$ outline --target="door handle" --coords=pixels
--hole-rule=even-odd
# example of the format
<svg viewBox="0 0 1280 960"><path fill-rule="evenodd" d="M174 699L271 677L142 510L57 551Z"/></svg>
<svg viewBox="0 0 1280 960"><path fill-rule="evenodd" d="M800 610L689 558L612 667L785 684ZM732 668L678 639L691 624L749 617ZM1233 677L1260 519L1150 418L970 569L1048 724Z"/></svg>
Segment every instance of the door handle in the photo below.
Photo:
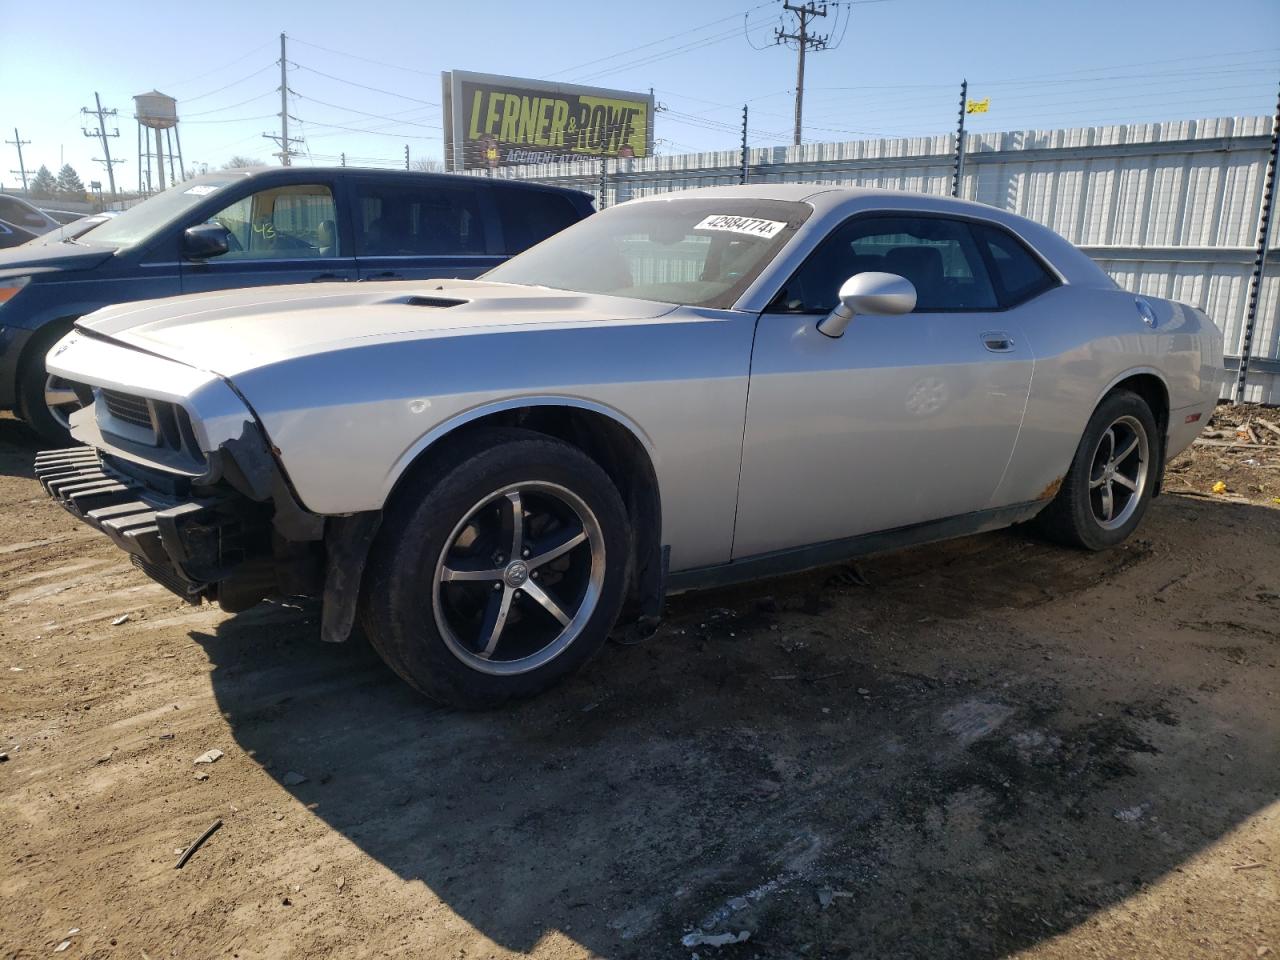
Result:
<svg viewBox="0 0 1280 960"><path fill-rule="evenodd" d="M1001 331L987 331L979 334L984 346L989 352L1012 352L1015 348L1015 342L1009 333Z"/></svg>

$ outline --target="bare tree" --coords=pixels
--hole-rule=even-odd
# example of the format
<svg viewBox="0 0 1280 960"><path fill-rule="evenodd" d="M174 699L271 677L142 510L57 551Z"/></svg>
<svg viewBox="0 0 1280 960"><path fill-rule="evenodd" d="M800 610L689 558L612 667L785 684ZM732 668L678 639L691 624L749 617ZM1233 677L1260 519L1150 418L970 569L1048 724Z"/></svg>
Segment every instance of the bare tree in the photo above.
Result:
<svg viewBox="0 0 1280 960"><path fill-rule="evenodd" d="M235 155L222 165L222 169L231 169L249 167L261 166L265 165L263 159L255 158L239 155Z"/></svg>
<svg viewBox="0 0 1280 960"><path fill-rule="evenodd" d="M440 173L445 172L445 167L442 160L433 158L425 158L412 161L411 166L413 170L424 172Z"/></svg>

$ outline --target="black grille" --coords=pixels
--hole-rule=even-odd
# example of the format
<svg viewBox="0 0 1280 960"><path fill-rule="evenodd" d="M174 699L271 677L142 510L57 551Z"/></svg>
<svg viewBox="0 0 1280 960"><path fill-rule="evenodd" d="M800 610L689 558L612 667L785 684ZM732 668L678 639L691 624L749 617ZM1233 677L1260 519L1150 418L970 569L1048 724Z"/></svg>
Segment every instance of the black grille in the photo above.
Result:
<svg viewBox="0 0 1280 960"><path fill-rule="evenodd" d="M101 395L110 414L119 420L148 429L152 429L152 420L147 401L143 398L110 390L102 389Z"/></svg>

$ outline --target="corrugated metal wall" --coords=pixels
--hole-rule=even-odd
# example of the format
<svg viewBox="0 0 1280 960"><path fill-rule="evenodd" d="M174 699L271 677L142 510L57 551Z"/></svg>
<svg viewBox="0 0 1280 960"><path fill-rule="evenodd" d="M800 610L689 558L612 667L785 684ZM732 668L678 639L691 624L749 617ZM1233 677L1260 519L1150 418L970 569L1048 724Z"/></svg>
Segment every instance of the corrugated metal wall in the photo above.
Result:
<svg viewBox="0 0 1280 960"><path fill-rule="evenodd" d="M962 196L1027 216L1052 228L1085 250L1126 289L1192 303L1204 309L1224 331L1231 370L1240 349L1271 131L1271 117L1234 117L1159 123L993 133L969 136ZM807 182L874 187L941 194L950 192L954 138L945 135L922 138L867 140L750 150L749 166L751 182ZM701 186L738 183L740 156L736 150L606 162L605 202L609 205L639 196ZM1248 400L1280 404L1280 232L1275 230L1254 333ZM572 186L600 195L600 163L590 162L505 168L495 174Z"/></svg>

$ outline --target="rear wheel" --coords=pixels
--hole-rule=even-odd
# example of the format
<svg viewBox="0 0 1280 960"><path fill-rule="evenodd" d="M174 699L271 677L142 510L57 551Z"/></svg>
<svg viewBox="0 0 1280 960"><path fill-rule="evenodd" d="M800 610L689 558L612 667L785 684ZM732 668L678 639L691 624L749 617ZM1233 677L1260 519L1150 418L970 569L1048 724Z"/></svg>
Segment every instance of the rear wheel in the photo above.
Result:
<svg viewBox="0 0 1280 960"><path fill-rule="evenodd" d="M465 708L492 707L510 698L534 695L579 667L601 646L618 615L628 571L631 539L621 499L605 472L581 451L557 440L523 430L496 430L479 434L442 464L419 476L412 492L402 490L385 517L362 594L362 618L368 637L383 659L414 687L431 697Z"/></svg>
<svg viewBox="0 0 1280 960"><path fill-rule="evenodd" d="M1034 519L1035 526L1046 536L1061 543L1093 550L1105 549L1124 541L1140 523L1152 496L1162 450L1153 413L1143 398L1124 389L1107 395L1091 417L1066 477L1053 501Z"/></svg>

